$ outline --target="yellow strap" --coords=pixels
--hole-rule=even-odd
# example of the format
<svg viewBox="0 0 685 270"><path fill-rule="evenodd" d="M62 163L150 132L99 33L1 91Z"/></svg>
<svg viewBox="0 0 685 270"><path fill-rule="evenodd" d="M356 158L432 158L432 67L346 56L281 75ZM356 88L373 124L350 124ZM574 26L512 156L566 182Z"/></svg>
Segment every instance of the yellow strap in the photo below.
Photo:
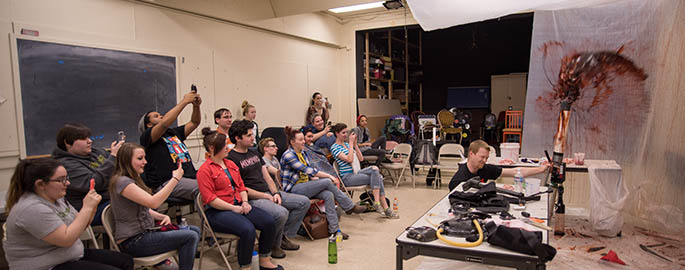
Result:
<svg viewBox="0 0 685 270"><path fill-rule="evenodd" d="M449 240L442 236L443 229L440 227L436 233L436 236L442 241L450 245L456 246L459 247L474 247L480 245L483 241L484 236L483 233L482 229L479 223L476 219L473 219L473 223L474 223L479 234L479 237L477 241L472 243L460 243Z"/></svg>

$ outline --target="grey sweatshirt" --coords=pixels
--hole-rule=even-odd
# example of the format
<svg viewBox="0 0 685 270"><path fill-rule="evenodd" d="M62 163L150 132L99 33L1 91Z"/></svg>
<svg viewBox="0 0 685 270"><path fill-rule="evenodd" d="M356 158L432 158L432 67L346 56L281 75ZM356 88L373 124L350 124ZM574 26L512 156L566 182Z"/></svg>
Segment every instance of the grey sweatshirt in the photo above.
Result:
<svg viewBox="0 0 685 270"><path fill-rule="evenodd" d="M109 199L109 195L108 188L111 176L114 170L115 157L105 150L93 148L89 156L81 156L72 154L59 148L55 148L52 153L52 158L60 161L67 171L70 184L67 189L67 193L65 197L73 207L79 210L82 208L83 199L88 192L90 187L90 179L95 178L95 189L102 197L103 202Z"/></svg>

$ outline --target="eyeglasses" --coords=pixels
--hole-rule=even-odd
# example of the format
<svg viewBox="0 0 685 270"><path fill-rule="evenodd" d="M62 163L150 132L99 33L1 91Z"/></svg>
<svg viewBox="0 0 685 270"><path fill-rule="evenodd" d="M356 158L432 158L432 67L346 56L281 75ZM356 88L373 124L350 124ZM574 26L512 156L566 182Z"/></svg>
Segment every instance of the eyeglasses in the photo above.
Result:
<svg viewBox="0 0 685 270"><path fill-rule="evenodd" d="M51 179L47 181L52 182L60 182L64 185L66 185L69 180L68 176L63 178L59 179Z"/></svg>

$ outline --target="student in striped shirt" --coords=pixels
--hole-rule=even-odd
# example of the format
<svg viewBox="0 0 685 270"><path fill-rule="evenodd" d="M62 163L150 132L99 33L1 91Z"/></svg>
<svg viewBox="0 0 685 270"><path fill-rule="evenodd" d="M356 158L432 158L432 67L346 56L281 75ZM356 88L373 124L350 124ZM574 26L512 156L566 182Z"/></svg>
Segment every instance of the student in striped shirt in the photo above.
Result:
<svg viewBox="0 0 685 270"><path fill-rule="evenodd" d="M343 182L347 186L354 186L369 185L371 186L375 202L373 204L374 209L380 214L385 217L395 219L399 218L398 214L391 209L386 202L383 181L383 177L380 173L378 167L374 166L370 166L355 172L352 165L355 161L356 155L356 163L363 161L363 156L357 144L356 134L353 133L348 136L348 130L346 125L342 123L338 123L331 128L336 136L336 143L331 146L331 152L334 157L339 169L339 172Z"/></svg>

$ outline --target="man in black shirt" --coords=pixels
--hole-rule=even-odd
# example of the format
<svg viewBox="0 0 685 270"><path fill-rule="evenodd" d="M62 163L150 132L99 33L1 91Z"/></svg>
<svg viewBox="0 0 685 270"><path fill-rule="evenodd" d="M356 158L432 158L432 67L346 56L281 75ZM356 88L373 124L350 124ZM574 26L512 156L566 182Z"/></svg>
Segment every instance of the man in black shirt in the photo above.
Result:
<svg viewBox="0 0 685 270"><path fill-rule="evenodd" d="M286 256L283 250L299 250L299 245L291 242L286 236L290 237L295 236L310 205L310 200L305 196L292 193L280 192L268 172L260 153L252 148L254 144L253 123L247 120L233 122L229 130L229 138L236 146L229 152L228 159L234 162L239 168L240 173L248 192L249 203L254 206L270 213L276 222L276 233L271 256L275 258L282 258Z"/></svg>
<svg viewBox="0 0 685 270"><path fill-rule="evenodd" d="M181 162L184 174L170 196L190 200L194 200L199 191L196 179L196 171L192 163L190 153L183 141L197 128L201 121L200 108L201 100L198 94L191 92L184 95L181 101L164 115L154 111L149 112L143 115L138 124L139 131L142 133L140 137L140 144L145 147L147 163L144 170L143 178L146 185L156 192L172 179L172 171L177 168L177 162ZM169 128L174 122L185 107L190 104L194 105L190 122L174 128Z"/></svg>
<svg viewBox="0 0 685 270"><path fill-rule="evenodd" d="M519 169L524 177L545 172L545 171L550 165L546 164L536 167L501 168L491 164L486 164L489 157L489 145L485 142L481 140L475 140L469 146L468 159L465 164L459 164L458 170L449 182L449 190L451 191L461 183L475 177L482 181L492 180L504 176L513 177Z"/></svg>

